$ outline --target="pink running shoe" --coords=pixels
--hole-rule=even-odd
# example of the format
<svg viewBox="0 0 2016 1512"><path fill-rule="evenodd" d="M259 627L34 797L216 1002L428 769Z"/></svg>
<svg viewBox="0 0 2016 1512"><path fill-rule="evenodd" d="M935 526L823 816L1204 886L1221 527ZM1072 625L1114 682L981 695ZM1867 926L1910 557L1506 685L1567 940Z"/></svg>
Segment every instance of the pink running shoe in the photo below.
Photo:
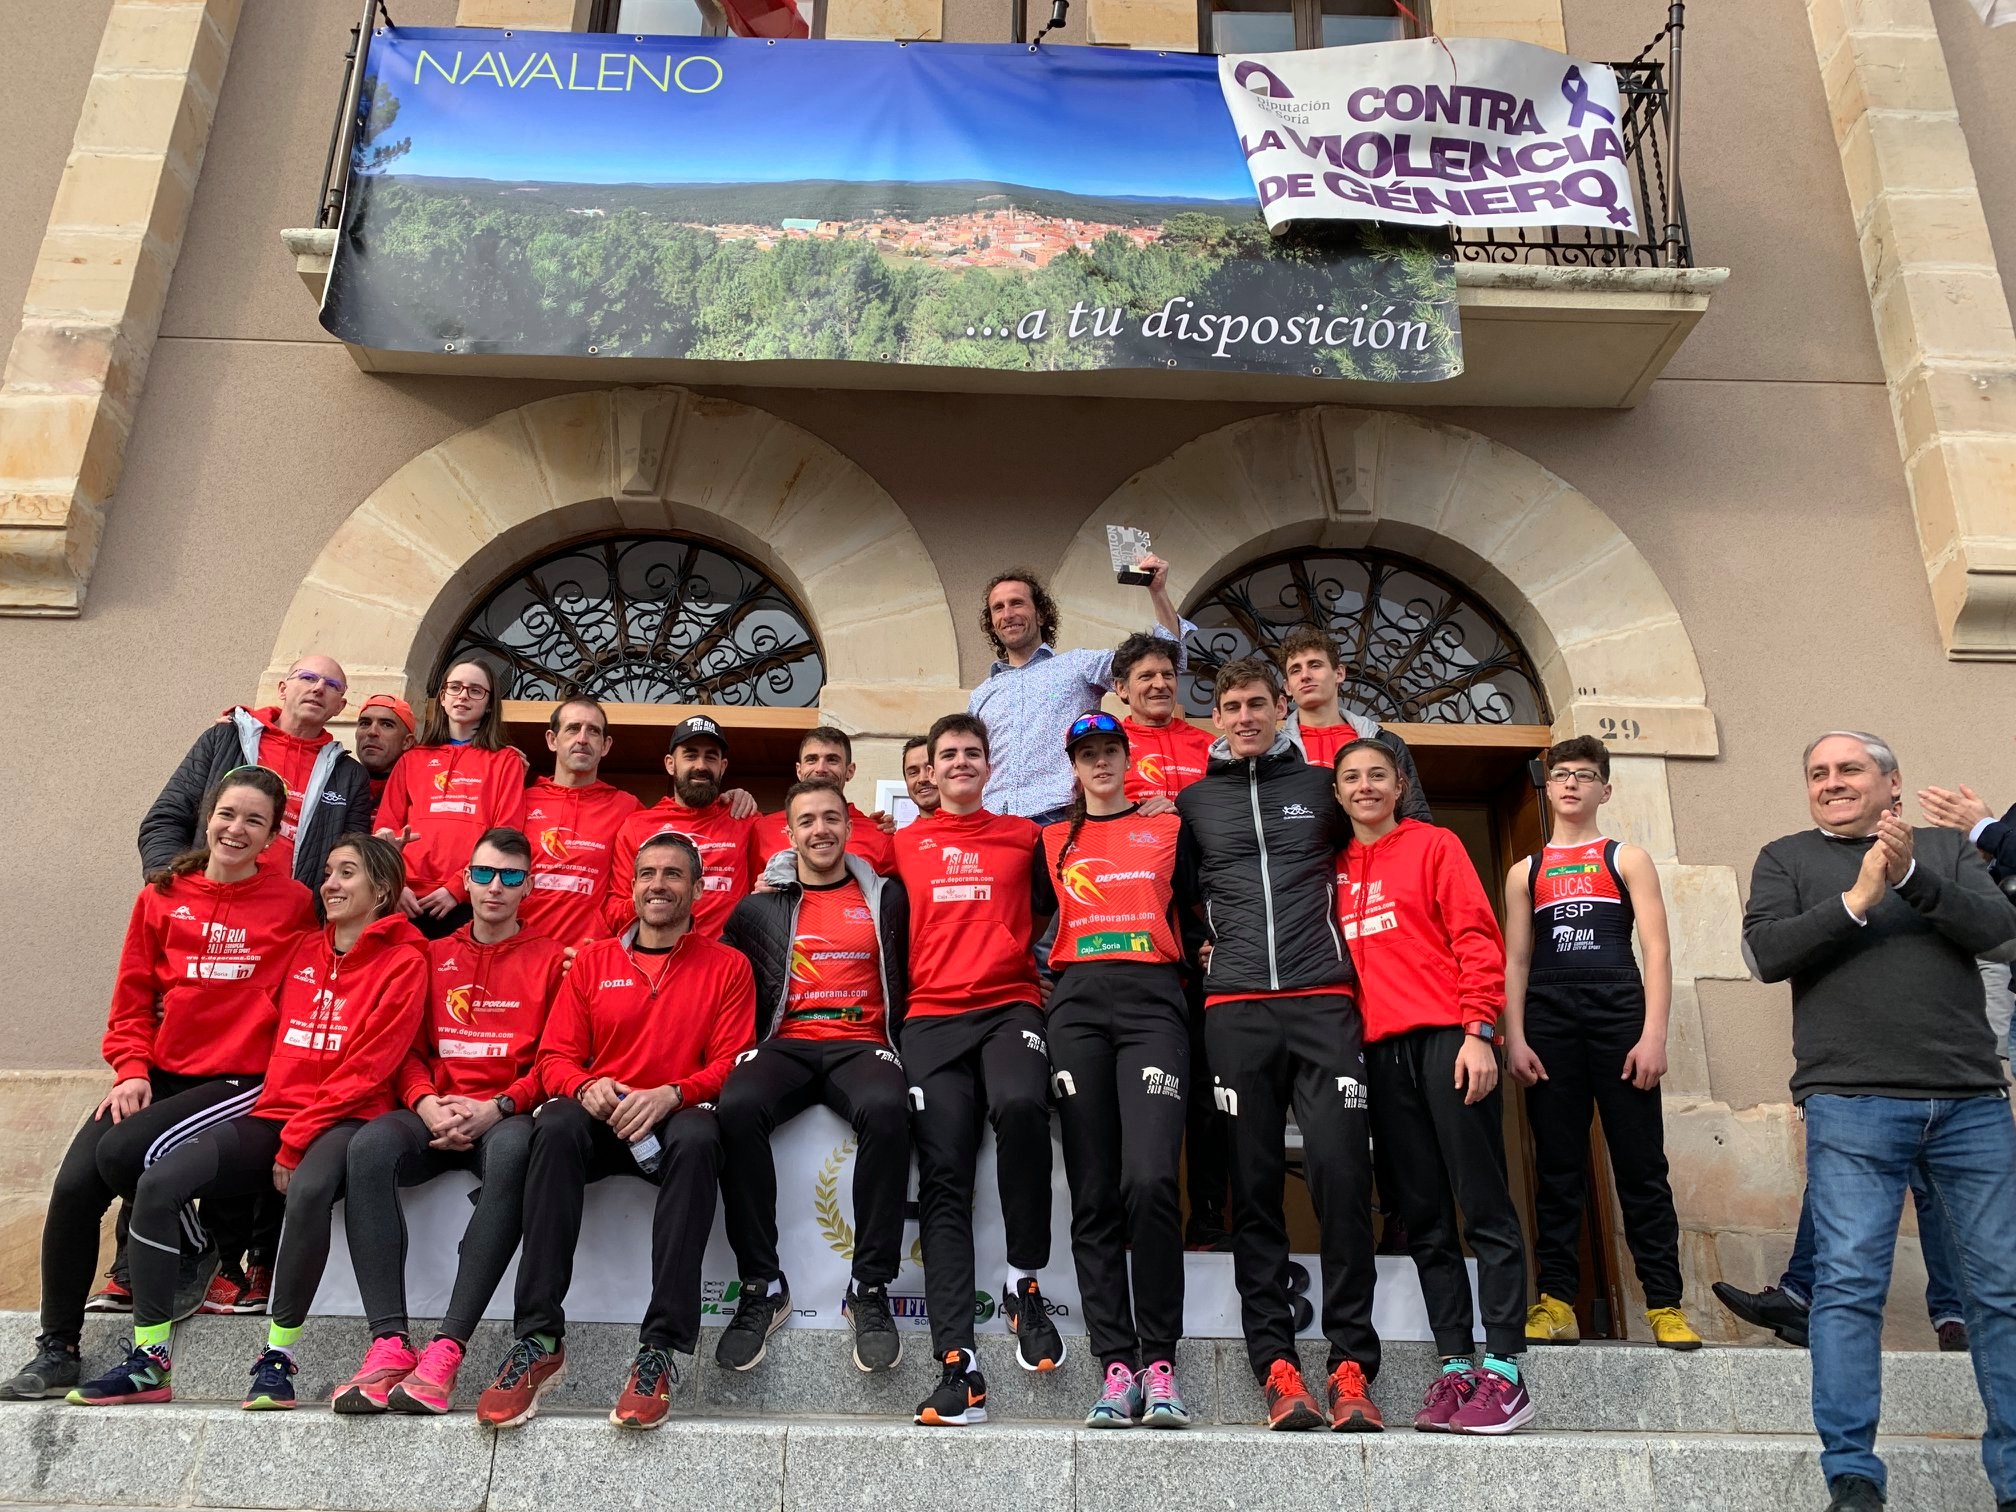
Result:
<svg viewBox="0 0 2016 1512"><path fill-rule="evenodd" d="M1535 1417L1535 1409L1522 1381L1515 1384L1493 1370L1481 1368L1474 1373L1475 1388L1449 1420L1447 1431L1467 1435L1507 1435L1528 1423Z"/></svg>
<svg viewBox="0 0 2016 1512"><path fill-rule="evenodd" d="M1422 1406L1413 1419L1413 1426L1418 1432L1450 1432L1450 1422L1476 1389L1475 1371L1467 1368L1461 1371L1445 1371L1437 1375L1425 1395Z"/></svg>
<svg viewBox="0 0 2016 1512"><path fill-rule="evenodd" d="M422 1352L417 1365L391 1392L387 1404L391 1411L411 1414L440 1415L450 1412L458 1374L464 1355L464 1347L451 1339L437 1336Z"/></svg>
<svg viewBox="0 0 2016 1512"><path fill-rule="evenodd" d="M340 1414L374 1414L386 1411L389 1394L415 1367L419 1360L403 1337L391 1336L373 1340L357 1373L333 1393L332 1408Z"/></svg>

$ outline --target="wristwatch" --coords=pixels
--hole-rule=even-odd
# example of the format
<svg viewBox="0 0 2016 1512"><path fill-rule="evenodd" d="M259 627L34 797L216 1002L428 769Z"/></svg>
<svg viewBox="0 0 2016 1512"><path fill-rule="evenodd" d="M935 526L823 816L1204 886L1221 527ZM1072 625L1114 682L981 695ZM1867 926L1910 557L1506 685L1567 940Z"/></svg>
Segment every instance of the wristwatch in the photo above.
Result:
<svg viewBox="0 0 2016 1512"><path fill-rule="evenodd" d="M519 1110L516 1101L507 1094L499 1094L493 1100L501 1115L507 1118L516 1115Z"/></svg>
<svg viewBox="0 0 2016 1512"><path fill-rule="evenodd" d="M1494 1022L1483 1020L1475 1020L1464 1023L1465 1034L1481 1039L1488 1044L1495 1044L1498 1039L1498 1031Z"/></svg>

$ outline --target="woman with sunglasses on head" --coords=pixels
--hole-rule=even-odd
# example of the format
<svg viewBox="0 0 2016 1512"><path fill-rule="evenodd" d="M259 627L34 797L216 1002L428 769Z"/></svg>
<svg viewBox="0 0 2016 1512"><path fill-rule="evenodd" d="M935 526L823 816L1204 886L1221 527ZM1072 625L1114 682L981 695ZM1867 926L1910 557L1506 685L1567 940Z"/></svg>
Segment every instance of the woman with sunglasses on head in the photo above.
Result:
<svg viewBox="0 0 2016 1512"><path fill-rule="evenodd" d="M394 1076L413 1044L424 1010L428 965L423 940L397 907L404 880L397 848L372 837L346 836L331 850L321 891L325 926L298 937L283 963L277 992L278 1028L263 1086L247 1113L205 1129L161 1156L140 1176L134 1193L130 1256L134 1315L133 1350L119 1366L70 1393L70 1402L90 1407L171 1400L170 1316L177 1272L176 1215L193 1198L250 1196L269 1187L288 1197L273 1290L268 1347L254 1364L246 1408L293 1407L293 1349L327 1260L332 1207L342 1194L348 1144L364 1122L391 1108Z"/></svg>
<svg viewBox="0 0 2016 1512"><path fill-rule="evenodd" d="M471 658L451 665L421 720L417 744L403 754L389 773L375 823L378 837L402 846L408 884L399 904L429 939L443 939L471 917L463 868L477 840L489 829L522 825L528 765L524 755L504 740L498 677L487 663Z"/></svg>
<svg viewBox="0 0 2016 1512"><path fill-rule="evenodd" d="M1184 1264L1178 1173L1191 1063L1175 909L1196 890L1177 874L1181 819L1172 811L1145 818L1125 795L1130 752L1125 731L1112 716L1096 711L1073 722L1065 746L1077 785L1067 818L1042 829L1036 913L1055 910L1058 922L1045 976L1052 976L1046 1026L1071 1204L1072 1244L1088 1331L1104 1373L1104 1390L1085 1420L1091 1428L1184 1427L1189 1421L1173 1372L1174 1349L1183 1329Z"/></svg>
<svg viewBox="0 0 2016 1512"><path fill-rule="evenodd" d="M522 1202L539 1088L534 1062L545 1020L566 972L566 943L526 929L519 910L530 892L531 844L519 830L496 828L480 839L465 871L474 914L470 924L428 947L432 967L425 1024L397 1075L398 1107L367 1124L349 1147L346 1187L346 1229L352 1264L373 1339L357 1373L332 1398L336 1412L440 1414L450 1410L459 1367L469 1340L519 1244ZM431 1341L417 1354L410 1337L405 1280L407 1232L397 1192L452 1171L471 1171L481 1182L457 1250L458 1264L446 1314Z"/></svg>
<svg viewBox="0 0 2016 1512"><path fill-rule="evenodd" d="M313 897L282 870L258 864L277 835L288 793L279 776L263 767L240 767L214 782L200 807L205 844L150 874L133 908L118 967L103 1048L115 1083L74 1138L56 1177L43 1229L41 1331L34 1360L0 1386L0 1398L27 1399L65 1392L79 1382L79 1341L105 1213L117 1195L130 1195L148 1165L211 1124L227 1121L252 1107L267 1069L275 1028L274 993L295 939L315 925ZM181 1236L194 1217L171 1214L160 1226L172 1297Z"/></svg>

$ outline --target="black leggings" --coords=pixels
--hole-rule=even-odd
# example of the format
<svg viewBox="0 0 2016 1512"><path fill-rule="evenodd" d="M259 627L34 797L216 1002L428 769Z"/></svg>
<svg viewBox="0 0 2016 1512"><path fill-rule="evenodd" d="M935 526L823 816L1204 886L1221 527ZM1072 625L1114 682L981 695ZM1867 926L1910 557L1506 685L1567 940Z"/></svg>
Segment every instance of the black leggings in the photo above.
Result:
<svg viewBox="0 0 2016 1512"><path fill-rule="evenodd" d="M151 1165L210 1126L241 1115L257 1097L261 1083L257 1077L195 1078L155 1070L149 1077L155 1099L148 1107L114 1125L109 1116L90 1119L78 1130L59 1168L45 1217L41 1256L43 1334L74 1345L81 1336L85 1303L96 1268L103 1215L118 1195L131 1196ZM157 1226L158 1237L176 1255L193 1217L177 1210ZM170 1296L175 1284L171 1257Z"/></svg>
<svg viewBox="0 0 2016 1512"><path fill-rule="evenodd" d="M369 1122L348 1145L346 1231L354 1273L374 1338L409 1333L405 1276L408 1236L398 1189L420 1185L451 1171L472 1171L482 1184L471 1196L474 1207L459 1244L459 1264L441 1334L466 1346L517 1248L521 1236L523 1195L535 1122L528 1113L502 1119L483 1134L472 1151L430 1149L430 1133L419 1115L401 1108Z"/></svg>

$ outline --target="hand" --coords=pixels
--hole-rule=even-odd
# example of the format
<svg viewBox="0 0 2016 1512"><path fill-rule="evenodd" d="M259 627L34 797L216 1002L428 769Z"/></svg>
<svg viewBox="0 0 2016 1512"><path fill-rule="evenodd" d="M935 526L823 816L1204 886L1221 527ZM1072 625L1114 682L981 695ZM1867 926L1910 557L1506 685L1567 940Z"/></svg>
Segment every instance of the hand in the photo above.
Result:
<svg viewBox="0 0 2016 1512"><path fill-rule="evenodd" d="M1855 918L1866 920L1888 890L1888 852L1881 840L1879 827L1879 839L1869 847L1862 860L1855 883L1842 897L1845 905Z"/></svg>
<svg viewBox="0 0 2016 1512"><path fill-rule="evenodd" d="M472 1145L493 1127L501 1121L504 1115L494 1100L456 1096L449 1099L458 1119L456 1132L468 1145Z"/></svg>
<svg viewBox="0 0 2016 1512"><path fill-rule="evenodd" d="M1137 560L1136 569L1150 574L1151 580L1147 587L1151 593L1165 590L1169 568L1169 562L1151 551Z"/></svg>
<svg viewBox="0 0 2016 1512"><path fill-rule="evenodd" d="M681 1106L681 1095L676 1087L666 1085L654 1088L631 1090L623 1098L609 1121L612 1131L625 1140L633 1143L641 1139Z"/></svg>
<svg viewBox="0 0 2016 1512"><path fill-rule="evenodd" d="M579 945L569 945L563 948L563 974L571 970L580 947Z"/></svg>
<svg viewBox="0 0 2016 1512"><path fill-rule="evenodd" d="M1506 1072L1526 1087L1540 1082L1549 1079L1542 1062L1530 1046L1522 1040L1508 1041L1506 1048Z"/></svg>
<svg viewBox="0 0 2016 1512"><path fill-rule="evenodd" d="M444 887L439 888L419 899L414 911L438 918L444 917L457 906L457 900L449 890Z"/></svg>
<svg viewBox="0 0 2016 1512"><path fill-rule="evenodd" d="M459 1116L445 1098L432 1094L423 1097L414 1105L413 1110L426 1127L431 1142L437 1143L444 1136L452 1132L459 1122Z"/></svg>
<svg viewBox="0 0 2016 1512"><path fill-rule="evenodd" d="M1479 1103L1494 1090L1499 1080L1499 1068L1496 1056L1488 1043L1474 1035L1465 1033L1455 1062L1454 1087L1465 1094L1465 1105Z"/></svg>
<svg viewBox="0 0 2016 1512"><path fill-rule="evenodd" d="M893 815L885 811L878 810L868 816L870 822L884 834L894 834L899 827Z"/></svg>
<svg viewBox="0 0 2016 1512"><path fill-rule="evenodd" d="M1139 817L1147 818L1175 812L1177 804L1165 794L1155 794L1141 800L1138 809Z"/></svg>
<svg viewBox="0 0 2016 1512"><path fill-rule="evenodd" d="M1639 1090L1646 1091L1656 1087L1666 1072L1668 1066L1666 1047L1663 1037L1656 1040L1647 1037L1636 1043L1625 1059L1621 1075Z"/></svg>
<svg viewBox="0 0 2016 1512"><path fill-rule="evenodd" d="M1885 813L1878 821L1876 849L1883 850L1886 860L1886 876L1888 884L1893 887L1901 883L1912 866L1915 841L1911 827L1895 814Z"/></svg>
<svg viewBox="0 0 2016 1512"><path fill-rule="evenodd" d="M375 830L375 837L402 848L417 841L419 837L410 824L401 830L395 831L388 827Z"/></svg>
<svg viewBox="0 0 2016 1512"><path fill-rule="evenodd" d="M288 1168L276 1162L272 1168L272 1183L276 1192L284 1196L288 1191L291 1173Z"/></svg>
<svg viewBox="0 0 2016 1512"><path fill-rule="evenodd" d="M728 803L730 817L737 820L743 820L756 816L761 810L751 794L745 789L738 788L729 790L722 795Z"/></svg>
<svg viewBox="0 0 2016 1512"><path fill-rule="evenodd" d="M399 901L399 906L403 912L410 916L418 915L420 908L420 900L410 887L402 889Z"/></svg>
<svg viewBox="0 0 2016 1512"><path fill-rule="evenodd" d="M1982 821L1993 818L1993 813L1971 788L1962 785L1957 793L1936 787L1920 790L1917 796L1926 818L1930 824L1966 832Z"/></svg>
<svg viewBox="0 0 2016 1512"><path fill-rule="evenodd" d="M1198 952L1199 969L1208 974L1214 950L1213 942L1206 940L1199 945Z"/></svg>
<svg viewBox="0 0 2016 1512"><path fill-rule="evenodd" d="M1047 1010L1054 990L1054 980L1047 974L1039 973L1038 977L1039 995L1039 1005Z"/></svg>
<svg viewBox="0 0 2016 1512"><path fill-rule="evenodd" d="M612 1078L602 1077L588 1083L577 1093L577 1099L588 1113L599 1121L608 1122L619 1105L619 1094L623 1090Z"/></svg>
<svg viewBox="0 0 2016 1512"><path fill-rule="evenodd" d="M119 1079L94 1112L94 1120L109 1115L115 1125L149 1106L152 1098L151 1083L144 1077Z"/></svg>
<svg viewBox="0 0 2016 1512"><path fill-rule="evenodd" d="M758 894L770 894L779 891L768 879L767 872L758 875L751 887L751 892Z"/></svg>

